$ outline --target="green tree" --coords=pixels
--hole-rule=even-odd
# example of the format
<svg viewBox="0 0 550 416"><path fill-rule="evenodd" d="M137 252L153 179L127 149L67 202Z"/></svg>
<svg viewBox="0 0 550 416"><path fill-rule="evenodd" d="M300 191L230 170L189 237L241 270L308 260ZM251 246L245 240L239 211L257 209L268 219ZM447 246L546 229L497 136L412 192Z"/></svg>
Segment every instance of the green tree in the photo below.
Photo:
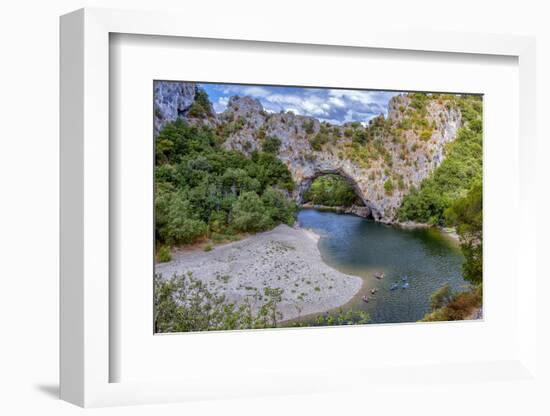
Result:
<svg viewBox="0 0 550 416"><path fill-rule="evenodd" d="M328 174L319 177L314 180L308 190L304 195L305 199L313 204L331 206L350 206L354 204L360 204L361 202L356 194L354 189L346 179L339 175Z"/></svg>
<svg viewBox="0 0 550 416"><path fill-rule="evenodd" d="M262 149L264 152L276 155L279 153L280 145L281 147L281 142L279 138L271 136L265 138L263 142Z"/></svg>
<svg viewBox="0 0 550 416"><path fill-rule="evenodd" d="M261 200L268 216L273 224L283 223L291 226L294 223L298 208L295 202L290 199L281 191L273 187L270 187L266 189L261 197Z"/></svg>
<svg viewBox="0 0 550 416"><path fill-rule="evenodd" d="M183 192L162 192L156 196L155 204L156 212L156 231L160 240L170 245L184 244L193 242L198 238L206 235L206 224L201 220L194 218L190 203Z"/></svg>
<svg viewBox="0 0 550 416"><path fill-rule="evenodd" d="M232 223L237 230L245 232L255 232L265 230L274 224L266 211L263 202L257 193L250 191L242 193L233 205L232 212Z"/></svg>
<svg viewBox="0 0 550 416"><path fill-rule="evenodd" d="M460 237L462 251L466 259L463 265L463 275L465 279L473 283L480 283L483 278L483 241L482 237L483 227L483 210L482 183L477 181L465 197L458 200L445 212L449 222L455 226Z"/></svg>
<svg viewBox="0 0 550 416"><path fill-rule="evenodd" d="M203 118L213 115L213 111L208 95L205 90L199 87L196 87L195 92L195 96L194 101L188 111L188 114L190 117Z"/></svg>

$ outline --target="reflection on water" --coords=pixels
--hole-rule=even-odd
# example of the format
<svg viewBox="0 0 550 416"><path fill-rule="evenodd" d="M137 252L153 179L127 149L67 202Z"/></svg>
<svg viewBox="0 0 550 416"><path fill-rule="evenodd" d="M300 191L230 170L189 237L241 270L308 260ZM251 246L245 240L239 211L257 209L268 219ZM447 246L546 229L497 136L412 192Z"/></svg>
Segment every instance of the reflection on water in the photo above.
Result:
<svg viewBox="0 0 550 416"><path fill-rule="evenodd" d="M298 221L301 227L309 228L320 234L319 248L325 262L341 272L362 277L364 281L363 289L344 309L360 309L370 313L372 323L414 322L422 318L429 310L431 294L447 282L454 289L460 289L466 284L461 275L461 266L464 259L457 245L434 229L403 230L354 216L312 209L304 209L299 212ZM384 273L385 277L381 280L375 278L374 273ZM369 298L368 304L360 299L366 294ZM370 294L373 288L379 289L375 295ZM391 291L392 284L398 288Z"/></svg>

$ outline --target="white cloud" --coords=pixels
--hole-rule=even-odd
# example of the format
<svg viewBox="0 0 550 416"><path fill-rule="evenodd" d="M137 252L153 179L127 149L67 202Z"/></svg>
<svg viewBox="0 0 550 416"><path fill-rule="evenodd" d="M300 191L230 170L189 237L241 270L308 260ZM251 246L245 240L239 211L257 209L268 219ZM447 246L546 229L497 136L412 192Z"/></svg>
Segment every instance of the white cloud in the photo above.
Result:
<svg viewBox="0 0 550 416"><path fill-rule="evenodd" d="M344 122L350 122L354 121L353 112L350 108L345 114L344 117Z"/></svg>
<svg viewBox="0 0 550 416"><path fill-rule="evenodd" d="M264 98L270 103L277 104L282 109L286 110L291 107L296 114L315 116L319 116L328 115L328 111L330 107L323 98L315 95L309 95L305 96L288 94L281 94L275 93Z"/></svg>
<svg viewBox="0 0 550 416"><path fill-rule="evenodd" d="M350 90L315 88L303 88L233 85L223 85L218 88L223 95L214 106L217 112L223 111L227 104L227 97L231 95L250 96L259 99L266 111L270 112L291 111L299 115L314 117L335 124L341 124L346 122L355 121L366 123L372 118L381 114L387 115L387 107L389 99L398 93L379 91Z"/></svg>
<svg viewBox="0 0 550 416"><path fill-rule="evenodd" d="M330 90L328 94L332 97L336 97L336 99L342 99L349 100L362 103L363 104L370 104L376 102L375 97L376 92L369 91L349 90Z"/></svg>
<svg viewBox="0 0 550 416"><path fill-rule="evenodd" d="M254 97L265 97L269 95L270 91L262 87L256 86L251 86L249 87L245 87L243 90L244 95L248 95Z"/></svg>
<svg viewBox="0 0 550 416"><path fill-rule="evenodd" d="M321 118L319 118L317 119L321 122L326 122L330 124L337 125L338 125L342 124L341 120L333 119Z"/></svg>
<svg viewBox="0 0 550 416"><path fill-rule="evenodd" d="M266 97L272 93L266 88L259 86L234 86L228 85L222 87L221 91L225 94L230 95L249 96L258 98L261 97Z"/></svg>
<svg viewBox="0 0 550 416"><path fill-rule="evenodd" d="M345 107L345 103L341 98L333 96L332 96L328 98L328 101L334 106L339 108L343 108Z"/></svg>
<svg viewBox="0 0 550 416"><path fill-rule="evenodd" d="M224 111L227 107L228 101L229 101L229 97L225 96L220 96L222 97L219 97L218 101L214 103L213 104L214 111L217 113L220 113Z"/></svg>
<svg viewBox="0 0 550 416"><path fill-rule="evenodd" d="M291 107L289 107L284 110L287 112L291 112L295 114L300 115L301 113L298 109Z"/></svg>

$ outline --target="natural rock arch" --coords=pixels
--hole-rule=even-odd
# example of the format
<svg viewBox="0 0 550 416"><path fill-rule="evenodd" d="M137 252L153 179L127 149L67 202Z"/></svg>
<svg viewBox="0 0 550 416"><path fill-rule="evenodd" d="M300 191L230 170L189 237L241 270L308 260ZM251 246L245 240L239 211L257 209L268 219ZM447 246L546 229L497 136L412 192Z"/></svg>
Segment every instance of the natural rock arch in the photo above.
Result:
<svg viewBox="0 0 550 416"><path fill-rule="evenodd" d="M274 137L280 140L280 148L276 157L287 165L298 188L292 194L300 204L304 192L315 178L324 174L336 173L350 181L357 193L376 221L391 223L397 220L397 212L406 194L421 184L443 161L445 145L454 140L458 130L462 125L462 115L457 105L437 97L429 97L425 109L428 114L424 117L432 123L431 136L425 141L413 127L404 127L403 122L412 122L408 112L411 106L411 98L407 93L396 96L389 101L387 115L383 119L393 127L375 136L382 148L365 155L355 155L352 135L346 135L346 130L352 127L349 123L342 125L331 125L314 118L298 115L291 112L269 113L264 110L259 100L249 97L237 96L230 98L226 111L205 118L189 116L189 110L195 99L197 87L194 83L155 81L154 128L155 136L169 122L182 118L193 124L201 124L212 128L231 126L230 132L223 145L226 149L238 151L248 155L263 148L262 137ZM321 135L326 140L331 133L332 145L313 146L311 142ZM400 130L399 137L393 134Z"/></svg>

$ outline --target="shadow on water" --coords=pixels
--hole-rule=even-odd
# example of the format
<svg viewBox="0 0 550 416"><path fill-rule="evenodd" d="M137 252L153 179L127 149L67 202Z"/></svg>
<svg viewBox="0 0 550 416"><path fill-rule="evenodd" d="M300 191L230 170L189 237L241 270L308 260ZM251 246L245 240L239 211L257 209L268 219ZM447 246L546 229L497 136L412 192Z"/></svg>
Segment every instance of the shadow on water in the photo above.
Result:
<svg viewBox="0 0 550 416"><path fill-rule="evenodd" d="M369 313L373 323L413 322L419 320L429 311L431 294L437 289L447 283L455 290L460 289L466 284L461 275L463 257L458 246L436 229L425 229L405 230L350 215L304 208L299 214L298 219L300 226L311 229L320 234L319 248L324 261L332 267L344 273L362 277L364 282L362 290L342 309L362 310ZM385 273L384 279L379 280L374 277L374 273ZM368 303L361 301L364 294L370 298ZM371 289L377 290L376 294L371 294ZM398 287L391 291L392 285Z"/></svg>

